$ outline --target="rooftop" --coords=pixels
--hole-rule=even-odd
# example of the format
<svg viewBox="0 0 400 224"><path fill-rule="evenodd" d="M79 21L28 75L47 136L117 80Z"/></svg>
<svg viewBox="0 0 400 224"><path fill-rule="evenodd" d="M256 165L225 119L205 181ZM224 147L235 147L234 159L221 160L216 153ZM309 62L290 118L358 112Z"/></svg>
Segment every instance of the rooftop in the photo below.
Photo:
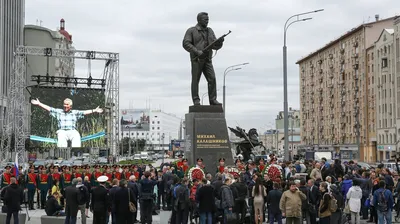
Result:
<svg viewBox="0 0 400 224"><path fill-rule="evenodd" d="M358 26L348 31L344 34L330 42L321 48L300 59L296 62L296 64L300 64L302 62L324 50L330 47L339 42L343 39L354 34L355 33L366 27L370 25L384 21L393 20L397 18L398 17L391 17L384 19L368 23L365 23Z"/></svg>

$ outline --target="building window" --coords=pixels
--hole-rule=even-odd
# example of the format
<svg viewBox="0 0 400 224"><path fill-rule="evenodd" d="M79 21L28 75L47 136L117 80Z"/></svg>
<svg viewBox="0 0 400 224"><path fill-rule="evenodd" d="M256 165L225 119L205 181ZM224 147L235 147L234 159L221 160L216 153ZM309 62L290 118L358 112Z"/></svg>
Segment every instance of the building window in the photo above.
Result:
<svg viewBox="0 0 400 224"><path fill-rule="evenodd" d="M387 67L388 66L388 62L387 58L383 58L382 61L381 65L382 69Z"/></svg>
<svg viewBox="0 0 400 224"><path fill-rule="evenodd" d="M160 127L157 127L157 130L160 130Z"/></svg>
<svg viewBox="0 0 400 224"><path fill-rule="evenodd" d="M153 130L156 128L152 127L152 131Z"/></svg>
<svg viewBox="0 0 400 224"><path fill-rule="evenodd" d="M157 121L157 124L160 124L160 121Z"/></svg>

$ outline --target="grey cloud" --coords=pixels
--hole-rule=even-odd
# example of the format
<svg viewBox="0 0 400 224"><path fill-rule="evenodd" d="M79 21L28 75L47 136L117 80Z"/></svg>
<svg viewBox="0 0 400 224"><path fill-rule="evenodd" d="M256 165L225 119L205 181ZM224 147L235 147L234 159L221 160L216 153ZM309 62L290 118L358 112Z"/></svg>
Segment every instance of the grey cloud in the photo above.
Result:
<svg viewBox="0 0 400 224"><path fill-rule="evenodd" d="M289 106L299 107L299 71L295 62L300 58L321 47L364 21L374 20L374 14L381 14L381 18L396 15L396 7L386 7L396 5L397 0L358 0L350 1L340 0L333 2L310 0L267 1L263 0L197 1L178 0L172 1L157 0L147 1L139 1L119 0L114 3L104 0L72 0L67 3L57 1L38 0L26 2L26 22L35 24L36 19L43 20L43 26L53 29L59 25L59 20L64 17L67 29L73 36L76 49L120 52L120 108L128 107L132 101L136 107L144 108L150 99L152 106L182 116L186 113L191 102L190 95L190 65L188 53L181 46L184 33L188 27L195 25L197 12L206 10L210 15L210 25L218 37L230 29L232 33L225 41L224 46L214 59L214 63L217 79L219 100L222 101L222 81L225 68L235 63L250 62L246 67L234 73L230 73L227 79L227 118L229 126L238 123L245 128L264 126L268 123L273 122L278 111L282 110L283 89L282 84L282 64L283 24L290 15L314 9L325 8L324 12L312 15L313 20L293 25L288 32L288 68ZM77 75L87 77L87 62L77 63ZM91 67L93 76L101 76L104 65L95 64ZM207 89L204 77L201 82L200 93L204 94Z"/></svg>

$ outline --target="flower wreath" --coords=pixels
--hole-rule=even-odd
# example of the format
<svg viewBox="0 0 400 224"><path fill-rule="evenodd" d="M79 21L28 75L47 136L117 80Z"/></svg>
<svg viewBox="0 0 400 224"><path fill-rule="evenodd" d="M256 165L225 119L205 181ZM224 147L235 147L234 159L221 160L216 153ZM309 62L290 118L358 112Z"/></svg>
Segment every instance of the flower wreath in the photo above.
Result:
<svg viewBox="0 0 400 224"><path fill-rule="evenodd" d="M265 175L263 174L268 174L269 178L274 182L276 182L279 177L281 181L283 178L283 174L279 167L278 166L274 164L269 164L271 165L266 166L262 172L263 177Z"/></svg>
<svg viewBox="0 0 400 224"><path fill-rule="evenodd" d="M194 181L192 180L195 179L201 180L205 177L205 173L204 172L202 169L195 167L193 167L188 170L188 177L190 181Z"/></svg>

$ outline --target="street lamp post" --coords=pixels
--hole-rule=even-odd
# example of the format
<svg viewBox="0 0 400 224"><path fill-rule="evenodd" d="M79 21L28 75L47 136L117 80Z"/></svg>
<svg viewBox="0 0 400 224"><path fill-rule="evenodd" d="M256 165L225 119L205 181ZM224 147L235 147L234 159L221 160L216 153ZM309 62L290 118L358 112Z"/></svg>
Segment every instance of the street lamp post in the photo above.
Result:
<svg viewBox="0 0 400 224"><path fill-rule="evenodd" d="M201 105L203 105L203 101L206 96L208 96L208 92L207 92L203 94L202 93L201 101ZM220 89L217 89L217 93L218 93Z"/></svg>
<svg viewBox="0 0 400 224"><path fill-rule="evenodd" d="M162 142L162 164L164 164L164 163L165 152L163 148L164 146L164 142L165 134L164 132L161 136Z"/></svg>
<svg viewBox="0 0 400 224"><path fill-rule="evenodd" d="M299 17L303 15L319 12L324 10L325 9L320 9L318 10L317 10L296 14L288 18L284 26L284 36L283 57L283 74L284 96L284 157L287 162L289 159L289 150L288 146L289 142L288 135L289 137L288 122L288 102L287 77L287 55L286 38L286 34L287 30L291 25L295 23L310 20L313 18L308 18L300 19ZM288 23L291 19L296 17L296 20L292 21Z"/></svg>
<svg viewBox="0 0 400 224"><path fill-rule="evenodd" d="M128 133L129 137L128 144L128 157L130 160L131 152L131 130L129 126L128 127Z"/></svg>
<svg viewBox="0 0 400 224"><path fill-rule="evenodd" d="M226 68L224 72L223 83L223 112L225 116L226 102L226 84L225 86L226 80L226 76L229 72L237 70L239 70L242 68L238 66L242 66L250 64L249 63L248 62L244 63L243 63L230 66Z"/></svg>

